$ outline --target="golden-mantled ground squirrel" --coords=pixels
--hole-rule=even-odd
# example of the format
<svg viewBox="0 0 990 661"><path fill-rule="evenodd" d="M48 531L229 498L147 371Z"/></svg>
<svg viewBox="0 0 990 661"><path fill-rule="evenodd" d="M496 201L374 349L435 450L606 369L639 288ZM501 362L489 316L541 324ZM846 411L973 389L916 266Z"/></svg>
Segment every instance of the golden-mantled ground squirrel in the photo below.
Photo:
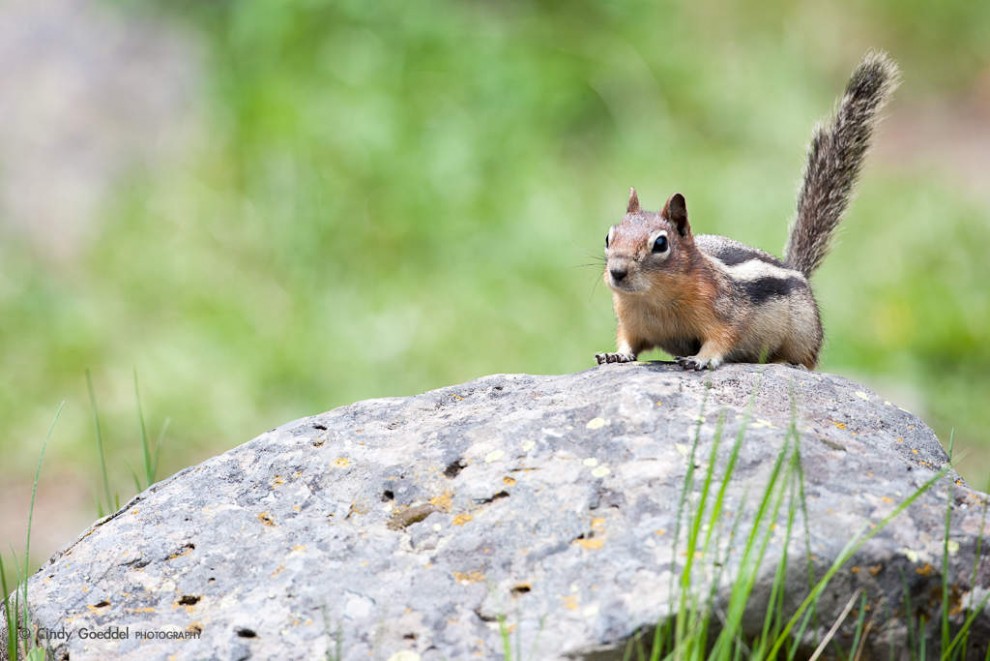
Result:
<svg viewBox="0 0 990 661"><path fill-rule="evenodd" d="M684 369L714 369L724 362L783 362L815 368L824 336L818 309L808 279L828 252L831 238L847 205L881 107L898 83L897 65L882 52L870 52L854 72L832 119L816 129L809 150L808 161L783 260L723 236L692 235L684 196L674 193L658 214L641 209L635 189L631 190L625 216L605 237L606 264L604 279L613 292L613 303L618 322L617 352L596 354L598 364L635 361L638 354L656 346L671 354Z"/></svg>

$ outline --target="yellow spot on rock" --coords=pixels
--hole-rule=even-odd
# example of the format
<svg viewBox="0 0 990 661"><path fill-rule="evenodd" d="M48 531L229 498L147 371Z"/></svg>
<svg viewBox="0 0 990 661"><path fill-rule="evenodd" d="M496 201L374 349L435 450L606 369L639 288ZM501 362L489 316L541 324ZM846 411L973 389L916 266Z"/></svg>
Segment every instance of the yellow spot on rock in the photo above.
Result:
<svg viewBox="0 0 990 661"><path fill-rule="evenodd" d="M592 476L598 478L602 478L610 474L611 470L606 466L600 466L592 470Z"/></svg>
<svg viewBox="0 0 990 661"><path fill-rule="evenodd" d="M833 421L832 420L832 424L837 428L841 430L845 430L846 428L846 424L841 422Z"/></svg>
<svg viewBox="0 0 990 661"><path fill-rule="evenodd" d="M486 454L485 459L486 463L491 463L499 460L503 458L505 454L504 450L498 449Z"/></svg>
<svg viewBox="0 0 990 661"><path fill-rule="evenodd" d="M575 595L567 595L562 598L564 607L569 610L577 610L579 607L579 598Z"/></svg>
<svg viewBox="0 0 990 661"><path fill-rule="evenodd" d="M271 515L267 512L260 512L257 517L264 525L272 527L276 525Z"/></svg>
<svg viewBox="0 0 990 661"><path fill-rule="evenodd" d="M420 661L421 657L417 652L410 650L401 650L388 657L388 661Z"/></svg>
<svg viewBox="0 0 990 661"><path fill-rule="evenodd" d="M452 492L448 491L440 495L430 499L429 502L443 512L449 512L452 504Z"/></svg>
<svg viewBox="0 0 990 661"><path fill-rule="evenodd" d="M333 461L333 465L339 468L347 468L350 464L350 460L346 457L339 457Z"/></svg>
<svg viewBox="0 0 990 661"><path fill-rule="evenodd" d="M522 450L527 452L535 448L536 443L532 440L528 440L522 443Z"/></svg>
<svg viewBox="0 0 990 661"><path fill-rule="evenodd" d="M869 401L870 397L869 394L863 391L856 391L855 393L857 397L858 397L864 400Z"/></svg>
<svg viewBox="0 0 990 661"><path fill-rule="evenodd" d="M454 526L462 526L469 522L473 520L473 516L469 513L465 512L455 516L452 522Z"/></svg>
<svg viewBox="0 0 990 661"><path fill-rule="evenodd" d="M130 612L135 613L155 613L156 609L152 607L139 607L137 608L129 609Z"/></svg>
<svg viewBox="0 0 990 661"><path fill-rule="evenodd" d="M586 428L591 430L595 430L603 428L606 424L606 422L603 418L599 417L595 417L586 424Z"/></svg>
<svg viewBox="0 0 990 661"><path fill-rule="evenodd" d="M516 479L510 476L507 476L503 478L503 483L508 486L512 486L516 484Z"/></svg>
<svg viewBox="0 0 990 661"><path fill-rule="evenodd" d="M306 546L297 544L292 546L291 549L294 552L301 552L306 550Z"/></svg>
<svg viewBox="0 0 990 661"><path fill-rule="evenodd" d="M881 496L881 501L886 504L890 504L894 502L894 499L887 496L883 496L882 498Z"/></svg>
<svg viewBox="0 0 990 661"><path fill-rule="evenodd" d="M666 534L667 533L666 529L658 529L654 531L654 534L658 536L662 536Z"/></svg>
<svg viewBox="0 0 990 661"><path fill-rule="evenodd" d="M915 569L915 572L919 575L927 577L932 575L935 571L933 566L929 563L925 563L924 565Z"/></svg>
<svg viewBox="0 0 990 661"><path fill-rule="evenodd" d="M482 571L474 570L476 571L464 572L452 572L453 577L460 583L467 584L480 582L485 580L485 575Z"/></svg>
<svg viewBox="0 0 990 661"><path fill-rule="evenodd" d="M950 556L958 553L960 546L958 542L954 540L948 540L947 545L947 550Z"/></svg>
<svg viewBox="0 0 990 661"><path fill-rule="evenodd" d="M273 479L272 481L272 485L277 487L282 485L285 483L285 479L280 475L276 475Z"/></svg>
<svg viewBox="0 0 990 661"><path fill-rule="evenodd" d="M583 538L574 540L574 543L588 550L598 550L602 548L605 542L604 538L598 537L593 537L589 538Z"/></svg>
<svg viewBox="0 0 990 661"><path fill-rule="evenodd" d="M915 551L911 549L903 548L902 547L901 551L909 560L910 562L914 563L918 562L919 558L919 554Z"/></svg>

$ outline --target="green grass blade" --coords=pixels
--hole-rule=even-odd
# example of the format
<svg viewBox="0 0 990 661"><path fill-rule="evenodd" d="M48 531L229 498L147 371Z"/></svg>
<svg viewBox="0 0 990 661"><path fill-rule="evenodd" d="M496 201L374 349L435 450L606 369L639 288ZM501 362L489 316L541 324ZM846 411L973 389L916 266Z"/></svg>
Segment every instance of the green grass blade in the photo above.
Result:
<svg viewBox="0 0 990 661"><path fill-rule="evenodd" d="M864 544L878 534L895 518L948 474L948 468L943 468L900 504L889 514L871 528L861 532L848 542L822 578L817 582L813 590L803 601L786 625L772 648L769 656L774 659L794 626L811 605L817 601L833 577Z"/></svg>
<svg viewBox="0 0 990 661"><path fill-rule="evenodd" d="M100 465L104 500L106 506L109 511L104 512L102 501L98 506L98 512L100 517L110 513L113 509L114 500L111 493L106 463L102 429L90 371L86 369L86 377L88 393L93 414L93 419L97 443L98 456Z"/></svg>
<svg viewBox="0 0 990 661"><path fill-rule="evenodd" d="M0 553L0 587L3 593L3 601L5 620L5 625L7 632L6 649L7 659L17 659L18 628L18 619L19 607L17 603L17 595L10 593L6 577L6 566L5 566L2 553Z"/></svg>
<svg viewBox="0 0 990 661"><path fill-rule="evenodd" d="M141 442L143 463L146 483L146 487L154 483L155 473L154 463L141 402L138 377L136 367L133 372L134 391L137 409ZM143 490L139 483L136 490L139 492Z"/></svg>

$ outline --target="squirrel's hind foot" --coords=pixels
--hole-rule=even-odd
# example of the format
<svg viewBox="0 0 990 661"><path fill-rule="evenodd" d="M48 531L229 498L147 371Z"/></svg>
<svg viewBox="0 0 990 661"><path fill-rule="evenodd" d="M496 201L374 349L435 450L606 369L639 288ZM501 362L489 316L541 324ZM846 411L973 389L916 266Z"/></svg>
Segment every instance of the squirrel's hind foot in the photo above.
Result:
<svg viewBox="0 0 990 661"><path fill-rule="evenodd" d="M686 370L690 370L701 371L707 369L714 370L720 365L722 361L718 359L712 359L702 358L698 356L688 356L686 357L676 357L675 360L680 366Z"/></svg>

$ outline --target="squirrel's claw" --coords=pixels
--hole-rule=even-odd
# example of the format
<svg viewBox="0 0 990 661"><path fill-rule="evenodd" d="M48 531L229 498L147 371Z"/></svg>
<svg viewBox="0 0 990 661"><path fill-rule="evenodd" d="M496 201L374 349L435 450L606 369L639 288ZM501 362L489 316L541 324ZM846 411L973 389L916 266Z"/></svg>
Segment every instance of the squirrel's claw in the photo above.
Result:
<svg viewBox="0 0 990 661"><path fill-rule="evenodd" d="M617 363L636 362L636 356L632 354L622 353L599 353L595 355L597 363L600 365L608 363Z"/></svg>
<svg viewBox="0 0 990 661"><path fill-rule="evenodd" d="M714 370L718 364L716 361L697 357L699 356L689 356L685 357L676 357L675 360L680 366L686 370L690 370L701 371L707 369L705 368Z"/></svg>

